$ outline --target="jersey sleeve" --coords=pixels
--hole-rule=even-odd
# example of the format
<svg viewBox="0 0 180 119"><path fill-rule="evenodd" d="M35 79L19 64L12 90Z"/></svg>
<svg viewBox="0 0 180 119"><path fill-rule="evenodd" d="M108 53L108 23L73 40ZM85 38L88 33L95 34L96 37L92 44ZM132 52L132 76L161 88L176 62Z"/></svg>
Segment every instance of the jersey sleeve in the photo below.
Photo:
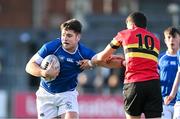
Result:
<svg viewBox="0 0 180 119"><path fill-rule="evenodd" d="M38 53L42 58L45 58L47 55L52 54L54 53L57 48L61 45L60 39L55 39L57 40L53 40L44 44L39 50Z"/></svg>
<svg viewBox="0 0 180 119"><path fill-rule="evenodd" d="M46 58L45 57L47 54L47 44L45 44L39 49L38 53L42 58Z"/></svg>
<svg viewBox="0 0 180 119"><path fill-rule="evenodd" d="M124 38L125 40L127 36L126 35L124 32L125 31L120 31L122 32L118 32L117 34L110 43L110 46L114 49L116 49L122 46Z"/></svg>
<svg viewBox="0 0 180 119"><path fill-rule="evenodd" d="M36 64L40 65L43 60L43 59L37 52L34 56L34 61L35 59Z"/></svg>

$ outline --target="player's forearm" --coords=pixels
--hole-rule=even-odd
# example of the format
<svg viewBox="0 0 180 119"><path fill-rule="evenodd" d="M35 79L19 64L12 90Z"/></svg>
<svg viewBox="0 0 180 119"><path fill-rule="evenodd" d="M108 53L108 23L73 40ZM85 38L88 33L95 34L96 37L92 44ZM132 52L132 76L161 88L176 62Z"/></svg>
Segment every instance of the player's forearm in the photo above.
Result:
<svg viewBox="0 0 180 119"><path fill-rule="evenodd" d="M111 61L106 63L106 65L110 68L119 68L123 66L123 61L121 60L111 60Z"/></svg>
<svg viewBox="0 0 180 119"><path fill-rule="evenodd" d="M44 73L43 69L40 68L38 64L37 66L37 64L32 62L33 63L29 62L26 66L26 72L34 76L39 77L45 77L45 73Z"/></svg>
<svg viewBox="0 0 180 119"><path fill-rule="evenodd" d="M124 64L125 60L123 55L113 55L109 56L109 58L106 58L106 60L101 61L103 60L99 60L95 59L97 58L97 54L95 57L93 57L91 61L92 65L96 65L105 67L110 68L119 68L125 66Z"/></svg>
<svg viewBox="0 0 180 119"><path fill-rule="evenodd" d="M116 49L111 48L110 44L109 46L108 44L105 49L97 54L96 57L96 59L98 62L103 61L108 61L106 60L110 58L108 57L112 57L111 56L115 51Z"/></svg>
<svg viewBox="0 0 180 119"><path fill-rule="evenodd" d="M97 54L91 59L91 62L92 66L103 66L107 67L110 65L106 63L107 59L108 61L109 55L104 55L103 52L101 52Z"/></svg>
<svg viewBox="0 0 180 119"><path fill-rule="evenodd" d="M175 97L176 93L177 93L180 81L180 71L178 71L176 77L175 82L174 80L173 86L171 91L170 96Z"/></svg>
<svg viewBox="0 0 180 119"><path fill-rule="evenodd" d="M120 68L122 66L122 62L119 60L120 61L116 60L117 61L112 60L109 62L105 61L107 62L96 62L96 65L99 66L105 67L108 68Z"/></svg>

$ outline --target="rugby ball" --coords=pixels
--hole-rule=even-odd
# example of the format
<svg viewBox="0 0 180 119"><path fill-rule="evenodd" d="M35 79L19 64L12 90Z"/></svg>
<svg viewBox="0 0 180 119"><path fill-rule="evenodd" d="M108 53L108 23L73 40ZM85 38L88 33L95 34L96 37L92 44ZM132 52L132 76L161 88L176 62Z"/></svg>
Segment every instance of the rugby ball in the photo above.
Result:
<svg viewBox="0 0 180 119"><path fill-rule="evenodd" d="M57 57L58 56L56 56L52 54L47 56L46 56L43 60L40 66L41 66L42 69L47 70L48 67L50 63L54 62L54 68L60 71L60 63ZM56 77L51 78L47 77L43 78L44 79L50 81L54 80Z"/></svg>

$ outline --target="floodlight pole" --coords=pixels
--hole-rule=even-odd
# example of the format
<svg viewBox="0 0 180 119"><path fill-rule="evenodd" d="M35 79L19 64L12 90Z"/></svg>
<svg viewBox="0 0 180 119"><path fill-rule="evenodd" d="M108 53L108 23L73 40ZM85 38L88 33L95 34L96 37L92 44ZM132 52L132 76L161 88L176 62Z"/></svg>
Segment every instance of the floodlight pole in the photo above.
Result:
<svg viewBox="0 0 180 119"><path fill-rule="evenodd" d="M180 20L179 20L180 6L179 5L175 3L172 3L168 5L168 11L172 16L172 25L178 27L179 26L179 22Z"/></svg>

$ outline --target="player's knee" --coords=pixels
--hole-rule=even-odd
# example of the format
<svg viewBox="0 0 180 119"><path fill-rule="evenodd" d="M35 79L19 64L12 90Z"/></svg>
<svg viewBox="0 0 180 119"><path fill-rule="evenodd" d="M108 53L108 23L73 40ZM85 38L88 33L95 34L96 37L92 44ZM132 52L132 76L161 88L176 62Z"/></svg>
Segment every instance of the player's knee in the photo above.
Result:
<svg viewBox="0 0 180 119"><path fill-rule="evenodd" d="M75 112L67 112L65 115L65 119L79 119L78 114Z"/></svg>

